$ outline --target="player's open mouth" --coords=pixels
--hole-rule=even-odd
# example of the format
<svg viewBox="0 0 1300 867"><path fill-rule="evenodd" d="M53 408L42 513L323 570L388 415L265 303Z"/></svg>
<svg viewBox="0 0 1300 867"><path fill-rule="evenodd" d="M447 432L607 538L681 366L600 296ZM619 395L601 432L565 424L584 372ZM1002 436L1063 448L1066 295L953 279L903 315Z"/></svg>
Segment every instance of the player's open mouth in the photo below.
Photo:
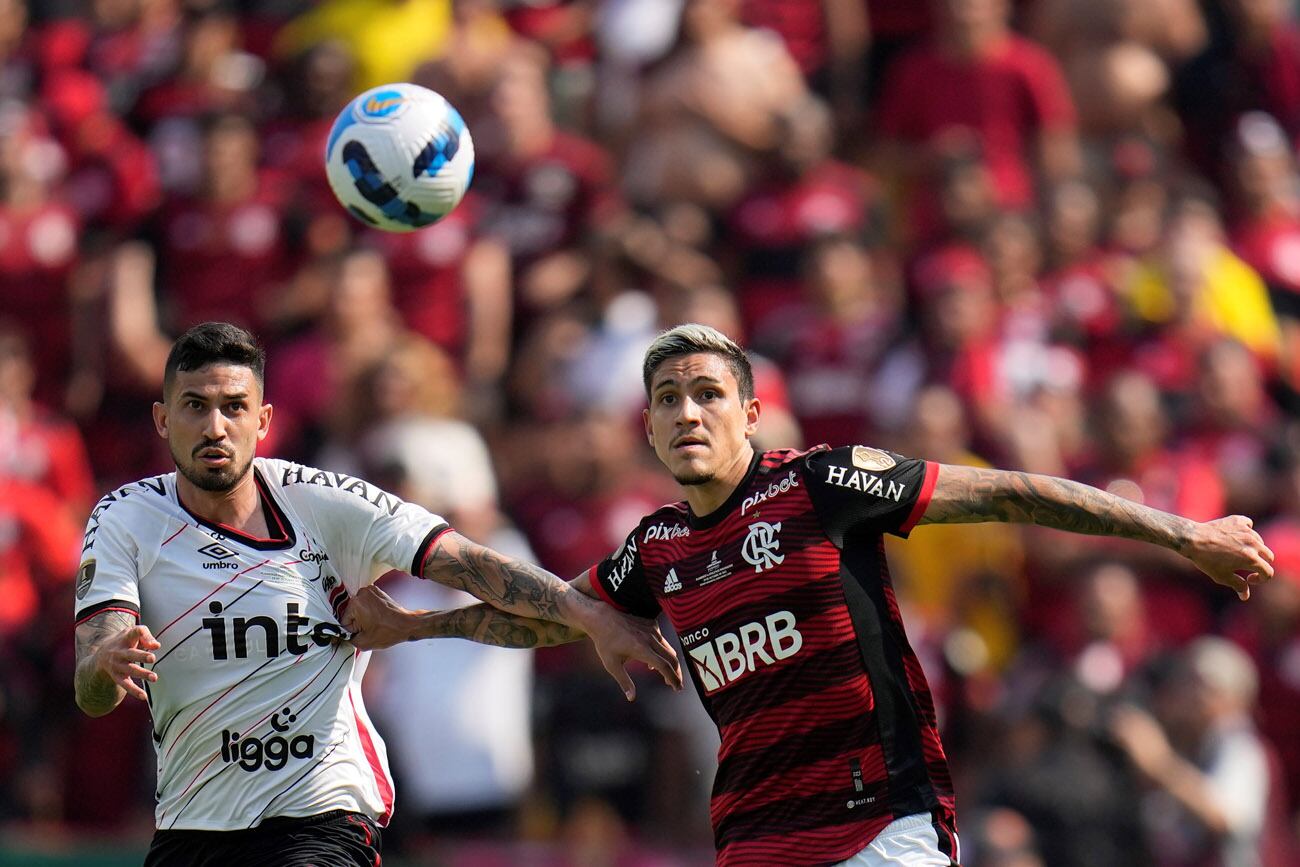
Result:
<svg viewBox="0 0 1300 867"><path fill-rule="evenodd" d="M673 445L674 450L682 451L694 448L702 449L705 448L705 443L701 440L689 438L678 441Z"/></svg>
<svg viewBox="0 0 1300 867"><path fill-rule="evenodd" d="M221 466L230 463L232 459L230 455L224 452L213 450L202 451L198 456L199 461L208 466Z"/></svg>

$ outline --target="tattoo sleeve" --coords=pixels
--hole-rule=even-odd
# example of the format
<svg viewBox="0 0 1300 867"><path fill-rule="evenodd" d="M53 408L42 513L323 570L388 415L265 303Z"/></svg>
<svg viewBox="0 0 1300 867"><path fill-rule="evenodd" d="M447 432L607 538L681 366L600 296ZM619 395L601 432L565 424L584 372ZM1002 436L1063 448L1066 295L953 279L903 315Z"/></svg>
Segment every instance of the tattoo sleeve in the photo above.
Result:
<svg viewBox="0 0 1300 867"><path fill-rule="evenodd" d="M1180 552L1189 539L1194 525L1190 520L1145 506L1080 483L1050 476L945 464L941 465L931 500L920 523L963 523L993 521L1035 524L1082 534L1116 536L1152 543Z"/></svg>
<svg viewBox="0 0 1300 867"><path fill-rule="evenodd" d="M550 621L524 617L496 609L487 603L454 610L434 612L422 616L415 630L408 640L444 637L463 638L483 644L511 648L547 647L577 641L587 637L581 630Z"/></svg>
<svg viewBox="0 0 1300 867"><path fill-rule="evenodd" d="M526 618L532 618L559 623L570 623L573 602L586 598L571 590L566 582L539 567L507 557L452 532L443 537L425 563L423 577L466 592L497 609Z"/></svg>
<svg viewBox="0 0 1300 867"><path fill-rule="evenodd" d="M75 632L76 664L74 679L75 696L78 706L90 716L100 716L114 709L126 695L124 690L95 665L95 652L103 641L135 625L136 619L127 612L110 610L102 612L77 626Z"/></svg>

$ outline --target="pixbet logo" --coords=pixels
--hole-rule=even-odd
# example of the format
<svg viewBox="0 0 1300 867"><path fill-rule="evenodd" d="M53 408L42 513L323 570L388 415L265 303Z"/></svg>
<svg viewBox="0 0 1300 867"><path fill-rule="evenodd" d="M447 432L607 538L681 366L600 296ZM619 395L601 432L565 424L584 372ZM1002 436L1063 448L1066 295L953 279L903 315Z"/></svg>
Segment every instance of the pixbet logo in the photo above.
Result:
<svg viewBox="0 0 1300 867"><path fill-rule="evenodd" d="M778 535L782 525L780 521L773 524L765 522L757 522L749 526L749 532L742 546L742 556L744 560L755 567L755 572L760 573L784 562L784 555L776 553L780 546Z"/></svg>
<svg viewBox="0 0 1300 867"><path fill-rule="evenodd" d="M642 541L643 544L653 541L666 541L690 536L690 528L679 525L656 524L648 527Z"/></svg>
<svg viewBox="0 0 1300 867"><path fill-rule="evenodd" d="M779 482L774 482L765 489L746 498L742 503L741 514L744 515L749 509L757 506L769 499L800 485L796 471L791 470L787 476Z"/></svg>
<svg viewBox="0 0 1300 867"><path fill-rule="evenodd" d="M277 771L283 768L290 758L301 759L313 757L315 749L315 739L313 735L298 735L291 738L284 737L281 733L288 732L291 725L298 719L289 706L271 716L271 725L275 733L261 739L254 737L241 737L240 732L222 730L221 759L228 764L237 763L242 770L252 773L263 768L270 771Z"/></svg>
<svg viewBox="0 0 1300 867"><path fill-rule="evenodd" d="M765 665L789 658L798 653L803 643L802 636L796 627L796 618L790 611L782 610L769 615L763 620L744 624L734 632L725 633L687 650L706 694L714 692ZM707 639L709 632L704 628L691 634L680 636L684 645L691 643L690 639Z"/></svg>

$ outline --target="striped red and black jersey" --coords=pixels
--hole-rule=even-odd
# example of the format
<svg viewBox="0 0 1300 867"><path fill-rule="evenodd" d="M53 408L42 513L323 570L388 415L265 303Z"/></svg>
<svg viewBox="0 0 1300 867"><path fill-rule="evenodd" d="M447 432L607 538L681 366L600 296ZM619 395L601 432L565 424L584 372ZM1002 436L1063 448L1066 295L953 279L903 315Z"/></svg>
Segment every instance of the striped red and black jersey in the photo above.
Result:
<svg viewBox="0 0 1300 867"><path fill-rule="evenodd" d="M926 510L938 465L863 446L836 449L820 446L806 452L779 450L756 455L745 479L722 506L706 516L695 516L685 502L666 506L643 519L621 548L589 572L593 587L615 607L646 617L665 611L684 648L692 681L722 737L710 809L719 864L834 864L862 851L891 820L918 813L931 814L942 846L952 855L956 848L954 798L931 695L918 660L906 638L883 552L883 532L906 536Z"/></svg>

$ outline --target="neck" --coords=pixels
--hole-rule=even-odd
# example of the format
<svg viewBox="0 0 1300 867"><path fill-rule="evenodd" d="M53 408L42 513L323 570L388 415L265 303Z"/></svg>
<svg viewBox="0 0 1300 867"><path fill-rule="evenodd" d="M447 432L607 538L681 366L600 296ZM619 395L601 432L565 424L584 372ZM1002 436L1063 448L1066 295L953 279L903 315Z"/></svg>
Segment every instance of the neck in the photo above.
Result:
<svg viewBox="0 0 1300 867"><path fill-rule="evenodd" d="M251 469L231 488L224 491L209 491L199 488L178 472L176 476L178 497L184 506L196 515L213 523L222 524L241 531L264 524L260 499L254 479L254 474Z"/></svg>
<svg viewBox="0 0 1300 867"><path fill-rule="evenodd" d="M685 497L694 515L702 517L712 513L726 501L745 478L754 455L754 449L747 439L730 464L710 481L703 484L684 486Z"/></svg>

